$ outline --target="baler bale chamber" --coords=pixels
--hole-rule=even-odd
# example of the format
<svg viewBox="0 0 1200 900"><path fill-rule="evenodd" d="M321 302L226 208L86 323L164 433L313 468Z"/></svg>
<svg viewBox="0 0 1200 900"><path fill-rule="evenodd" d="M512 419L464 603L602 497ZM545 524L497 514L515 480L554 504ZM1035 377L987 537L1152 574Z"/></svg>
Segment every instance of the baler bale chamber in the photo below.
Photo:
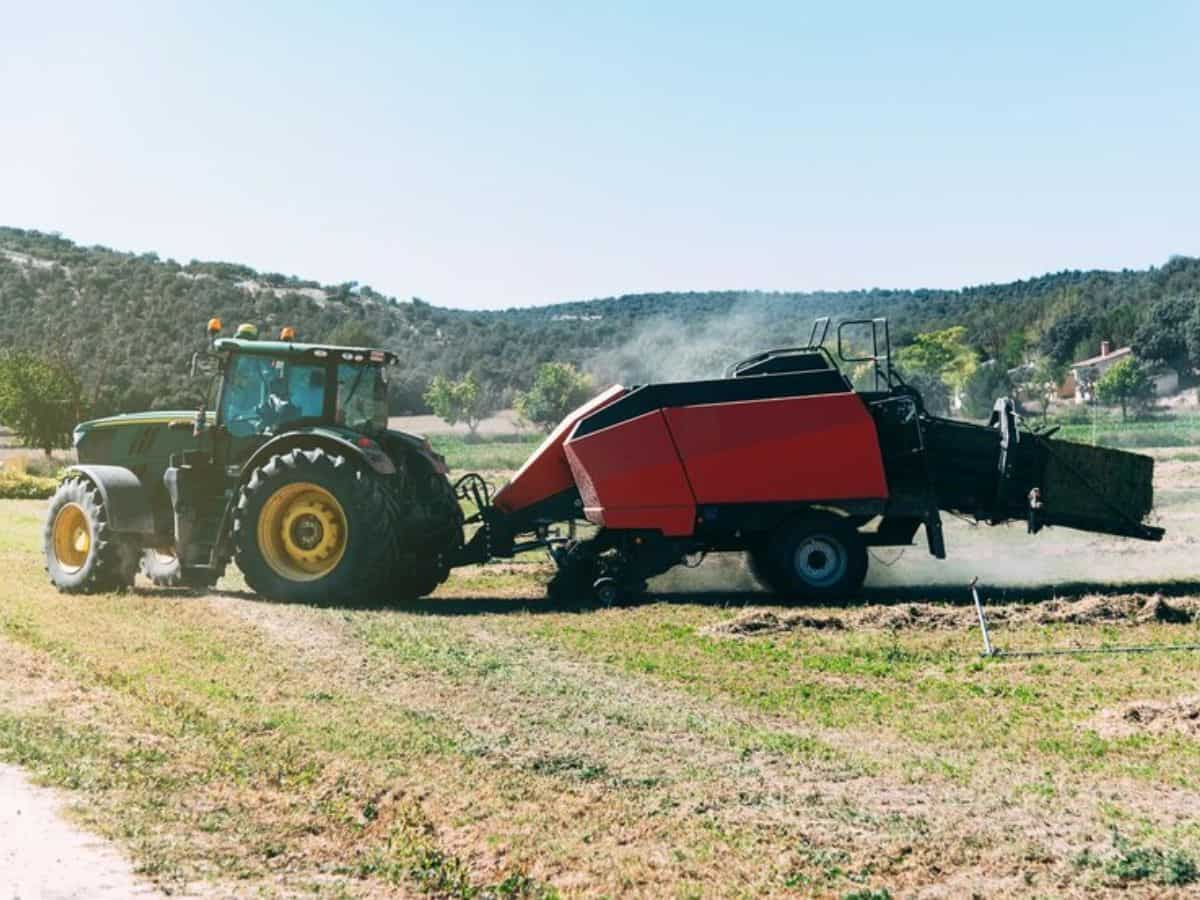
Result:
<svg viewBox="0 0 1200 900"><path fill-rule="evenodd" d="M1163 529L1144 523L1153 506L1153 460L1146 456L1067 442L1023 427L1012 400L999 399L986 426L935 416L926 411L921 396L892 368L886 319L846 321L837 326L837 359L873 368L874 390L857 390L824 345L830 322L822 319L804 346L764 351L733 366L722 379L611 388L569 415L495 497L477 474L461 478L457 491L479 510L468 523L479 527L448 564L477 563L538 547L547 548L558 567L550 595L573 602L588 595L604 603L642 591L648 578L712 552L743 552L758 582L782 597L832 602L854 597L866 577L869 547L910 546L922 526L931 555L946 557L940 517L942 510L992 524L1025 520L1031 535L1051 525L1154 541L1162 539ZM847 353L843 330L867 328L867 354ZM590 526L584 536L575 533L578 522Z"/></svg>

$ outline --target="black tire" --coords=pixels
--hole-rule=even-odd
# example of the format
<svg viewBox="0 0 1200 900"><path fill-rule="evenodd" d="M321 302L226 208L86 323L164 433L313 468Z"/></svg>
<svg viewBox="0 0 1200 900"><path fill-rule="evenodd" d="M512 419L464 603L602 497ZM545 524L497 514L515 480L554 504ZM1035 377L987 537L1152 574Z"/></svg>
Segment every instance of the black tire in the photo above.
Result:
<svg viewBox="0 0 1200 900"><path fill-rule="evenodd" d="M595 557L586 552L580 552L576 545L572 545L560 558L557 569L546 587L546 595L551 604L560 608L572 609L588 605L592 602L592 587L597 578L597 566Z"/></svg>
<svg viewBox="0 0 1200 900"><path fill-rule="evenodd" d="M592 595L596 603L603 608L610 608L620 603L625 597L620 585L616 580L610 577L600 577L592 586Z"/></svg>
<svg viewBox="0 0 1200 900"><path fill-rule="evenodd" d="M746 567L752 577L763 589L774 592L779 579L776 573L776 567L770 557L767 541L763 540L747 548L744 555Z"/></svg>
<svg viewBox="0 0 1200 900"><path fill-rule="evenodd" d="M446 580L447 575L440 571L427 569L408 574L397 574L386 587L386 598L390 603L401 604L415 600L432 593Z"/></svg>
<svg viewBox="0 0 1200 900"><path fill-rule="evenodd" d="M383 490L383 496L390 521L390 533L396 544L395 551L389 562L391 575L381 586L385 592L381 595L390 603L402 605L433 593L449 576L449 568L436 552L412 552L420 539L403 528L406 518L405 497L395 491ZM442 493L445 504L452 512L453 529L461 541L462 517L452 486L443 476L438 476L440 481L433 481L433 489ZM440 544L434 532L433 544ZM445 549L451 549L448 540ZM427 541L430 535L423 534ZM436 561L429 561L436 556Z"/></svg>
<svg viewBox="0 0 1200 900"><path fill-rule="evenodd" d="M178 559L174 554L161 551L155 548L144 548L139 563L140 572L155 585L162 587L176 587L183 585L182 574L182 567Z"/></svg>
<svg viewBox="0 0 1200 900"><path fill-rule="evenodd" d="M51 499L43 530L43 545L47 571L52 584L64 593L95 593L128 588L133 582L137 563L136 554L128 544L117 537L111 530L101 494L92 482L82 476L72 475L65 479Z"/></svg>
<svg viewBox="0 0 1200 900"><path fill-rule="evenodd" d="M389 599L384 593L388 584L394 581L395 525L380 477L357 467L341 455L332 455L320 448L296 449L274 456L255 470L241 489L234 520L235 559L251 589L268 598L288 602L349 604L362 605ZM335 500L344 529L337 558L315 576L279 560L274 548L260 546L260 535L269 542L273 535L259 527L267 503L282 491L295 492L305 485L315 486Z"/></svg>
<svg viewBox="0 0 1200 900"><path fill-rule="evenodd" d="M849 523L831 516L821 516L792 522L775 532L768 541L747 550L747 563L750 570L763 586L783 599L792 598L805 601L821 603L843 602L856 596L862 587L868 568L867 550L862 537Z"/></svg>
<svg viewBox="0 0 1200 900"><path fill-rule="evenodd" d="M186 587L195 590L206 590L212 588L218 580L218 575L214 572L201 569L185 569L173 552L164 552L154 548L147 548L142 551L139 564L140 572L155 585L161 587Z"/></svg>

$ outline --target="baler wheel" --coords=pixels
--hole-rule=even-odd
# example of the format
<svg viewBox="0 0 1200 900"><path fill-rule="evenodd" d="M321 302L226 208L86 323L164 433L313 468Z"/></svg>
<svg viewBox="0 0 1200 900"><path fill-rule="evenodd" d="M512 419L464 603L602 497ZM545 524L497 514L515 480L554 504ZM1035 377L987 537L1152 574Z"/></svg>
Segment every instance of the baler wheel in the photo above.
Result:
<svg viewBox="0 0 1200 900"><path fill-rule="evenodd" d="M547 585L547 596L555 606L570 608L585 605L590 599L593 584L596 578L595 560L592 556L569 556L563 563Z"/></svg>
<svg viewBox="0 0 1200 900"><path fill-rule="evenodd" d="M609 608L617 604L622 596L621 588L617 581L610 577L600 577L592 586L592 594L597 604L604 608Z"/></svg>
<svg viewBox="0 0 1200 900"><path fill-rule="evenodd" d="M830 516L795 521L779 529L765 543L747 552L749 568L759 582L783 599L793 598L812 602L827 603L850 599L861 589L868 567L866 546L861 536L849 523Z"/></svg>
<svg viewBox="0 0 1200 900"><path fill-rule="evenodd" d="M756 583L765 590L777 593L777 584L781 581L775 570L775 566L770 555L766 539L749 547L745 552L744 558L747 569Z"/></svg>

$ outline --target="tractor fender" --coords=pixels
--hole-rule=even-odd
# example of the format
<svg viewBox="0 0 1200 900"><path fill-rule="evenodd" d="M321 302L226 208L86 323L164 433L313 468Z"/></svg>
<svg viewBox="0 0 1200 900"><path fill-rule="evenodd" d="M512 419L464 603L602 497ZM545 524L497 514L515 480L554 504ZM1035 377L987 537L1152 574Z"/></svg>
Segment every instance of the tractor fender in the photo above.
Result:
<svg viewBox="0 0 1200 900"><path fill-rule="evenodd" d="M110 526L114 532L150 536L155 534L154 519L149 499L149 492L135 473L129 469L121 466L88 464L71 466L66 470L70 474L81 475L93 484L101 495Z"/></svg>
<svg viewBox="0 0 1200 900"><path fill-rule="evenodd" d="M303 429L284 433L270 440L255 451L242 467L243 480L271 457L298 448L320 448L330 452L339 453L361 462L379 475L393 475L396 471L393 461L373 440L369 446L363 446L338 434L322 429Z"/></svg>

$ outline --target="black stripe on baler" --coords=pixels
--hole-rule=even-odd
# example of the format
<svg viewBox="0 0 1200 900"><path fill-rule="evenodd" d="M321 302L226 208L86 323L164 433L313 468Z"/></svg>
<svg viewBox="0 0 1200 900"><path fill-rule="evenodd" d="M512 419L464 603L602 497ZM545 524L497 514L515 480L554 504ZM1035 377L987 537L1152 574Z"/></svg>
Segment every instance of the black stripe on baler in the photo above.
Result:
<svg viewBox="0 0 1200 900"><path fill-rule="evenodd" d="M761 375L829 370L834 368L825 355L814 351L796 351L794 352L783 352L763 358L736 371L735 376L740 378Z"/></svg>
<svg viewBox="0 0 1200 900"><path fill-rule="evenodd" d="M827 394L850 393L850 383L835 369L744 378L735 378L646 385L639 387L580 421L573 435L579 437L662 408L725 403Z"/></svg>

